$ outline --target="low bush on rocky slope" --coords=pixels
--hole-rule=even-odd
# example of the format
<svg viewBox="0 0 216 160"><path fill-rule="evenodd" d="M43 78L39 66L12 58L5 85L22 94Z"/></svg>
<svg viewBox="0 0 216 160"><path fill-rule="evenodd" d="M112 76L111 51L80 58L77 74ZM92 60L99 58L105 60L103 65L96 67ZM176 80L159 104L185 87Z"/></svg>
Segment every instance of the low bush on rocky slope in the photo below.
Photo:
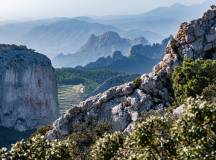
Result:
<svg viewBox="0 0 216 160"><path fill-rule="evenodd" d="M180 103L184 101L186 97L195 97L196 95L200 95L205 87L207 87L212 84L216 84L216 61L214 60L194 60L196 61L190 60L185 60L182 66L180 67L175 68L172 78L173 78L173 87L176 99L178 103Z"/></svg>
<svg viewBox="0 0 216 160"><path fill-rule="evenodd" d="M89 119L89 121L84 122L77 126L73 126L73 133L68 137L62 140L51 141L47 141L44 137L46 131L50 130L50 126L40 128L26 141L21 141L12 146L11 150L7 150L4 148L0 149L0 159L13 160L64 160L85 159L89 159L90 146L93 145L96 140L101 137L105 133L111 133L111 128L109 124L105 123L97 123L94 119Z"/></svg>
<svg viewBox="0 0 216 160"><path fill-rule="evenodd" d="M127 160L127 159L131 160L166 159L211 159L215 159L216 155L216 105L212 103L212 104L202 100L203 99L195 99L191 98L185 103L185 107L183 112L178 118L172 114L166 113L163 115L154 115L149 117L145 120L137 124L131 134L126 135L122 138L124 141L119 141L119 134L115 133L111 135L106 135L102 138L98 140L92 148L91 154L94 159L107 159L103 157L109 156L108 157L112 156L112 159Z"/></svg>
<svg viewBox="0 0 216 160"><path fill-rule="evenodd" d="M3 158L15 160L20 159L24 160L43 159L51 160L90 159L98 160L119 159L128 160L167 159L211 159L215 159L216 155L216 104L208 102L200 98L190 98L184 103L183 111L179 117L171 112L160 113L149 116L136 124L133 131L128 134L115 133L111 134L104 134L103 138L99 138L104 132L104 130L96 132L89 128L89 134L86 130L84 126L77 130L77 134L73 133L70 137L64 140L51 142L44 140L43 136L39 134L26 141L17 142L10 151L0 150L0 157ZM89 148L97 138L98 139L91 148L90 155L87 148ZM93 128L100 128L93 125Z"/></svg>
<svg viewBox="0 0 216 160"><path fill-rule="evenodd" d="M173 88L178 104L182 104L183 103L181 111L177 116L172 112L172 107L168 109L163 113L152 112L149 114L145 114L141 121L136 124L132 133L121 135L123 142L113 141L116 137L116 133L108 136L106 135L102 138L98 140L92 148L91 154L94 159L101 159L101 157L108 157L112 155L112 159L129 159L133 160L154 159L211 159L215 159L216 155L216 105L215 101L216 93L216 81L215 77L216 73L216 60L184 60L183 65L175 69L173 73ZM119 147L117 150L116 147L112 147L107 150L106 145L108 144L112 144ZM202 95L202 97L197 97L197 95Z"/></svg>
<svg viewBox="0 0 216 160"><path fill-rule="evenodd" d="M138 78L133 81L133 82L135 86L135 88L139 88L142 82L143 81L139 78Z"/></svg>
<svg viewBox="0 0 216 160"><path fill-rule="evenodd" d="M118 150L123 144L123 134L116 132L117 133L109 134L105 134L103 137L103 138L98 139L94 146L92 148L91 155L90 153L91 159L98 160L107 160L111 159Z"/></svg>
<svg viewBox="0 0 216 160"><path fill-rule="evenodd" d="M70 152L72 159L90 159L88 158L89 156L90 146L94 144L97 139L103 136L104 133L111 133L111 126L107 123L97 123L95 120L91 119L86 122L84 122L78 125L73 127L73 131L69 137L68 138L68 142L70 145Z"/></svg>
<svg viewBox="0 0 216 160"><path fill-rule="evenodd" d="M8 151L5 149L4 148L0 150L0 157L1 159L10 160L67 160L71 157L69 149L69 144L66 140L60 141L56 141L50 142L45 140L44 137L45 136L37 135L27 140L29 141L21 141L12 146L11 150Z"/></svg>
<svg viewBox="0 0 216 160"><path fill-rule="evenodd" d="M216 104L216 84L212 84L207 87L203 89L202 94L202 95L206 100L215 102Z"/></svg>

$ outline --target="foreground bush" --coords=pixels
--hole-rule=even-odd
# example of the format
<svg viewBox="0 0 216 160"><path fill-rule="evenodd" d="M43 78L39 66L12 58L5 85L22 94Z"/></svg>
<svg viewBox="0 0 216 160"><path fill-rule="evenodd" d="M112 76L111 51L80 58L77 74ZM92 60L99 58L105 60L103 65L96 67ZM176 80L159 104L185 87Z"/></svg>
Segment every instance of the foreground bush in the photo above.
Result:
<svg viewBox="0 0 216 160"><path fill-rule="evenodd" d="M8 152L4 149L3 148L0 152L0 157L1 159L12 160L67 160L71 159L70 152L68 148L69 144L68 145L67 141L56 141L50 142L45 140L43 136L39 135L36 136L31 138L27 141L26 142L22 141L18 142L14 145L12 147Z"/></svg>
<svg viewBox="0 0 216 160"><path fill-rule="evenodd" d="M119 133L115 133L111 134L105 134L103 138L98 139L96 143L92 148L91 156L93 160L108 160L113 157L117 150L122 146L123 142L123 138L121 134Z"/></svg>
<svg viewBox="0 0 216 160"><path fill-rule="evenodd" d="M98 140L92 149L92 152L94 159L107 159L104 157L108 157L112 156L112 159L127 160L141 160L176 159L182 160L189 159L205 159L214 160L216 156L216 104L207 102L200 99L196 99L190 98L184 105L184 110L182 114L177 119L173 114L155 115L149 117L144 120L136 125L134 131L128 135L125 135L123 139L124 141L122 147L119 142L115 149L109 147L110 144L114 144L118 142L115 138L109 138L117 136L115 134L106 136L105 134L104 138ZM115 150L118 148L118 151Z"/></svg>
<svg viewBox="0 0 216 160"><path fill-rule="evenodd" d="M203 98L209 101L211 101L216 102L216 83L211 85L210 85L207 87L203 89L202 94Z"/></svg>
<svg viewBox="0 0 216 160"><path fill-rule="evenodd" d="M83 122L78 125L73 127L73 132L70 136L65 139L56 141L48 141L44 139L44 134L45 136L46 131L50 129L50 126L43 127L37 130L37 132L30 137L27 141L21 141L12 146L11 150L7 150L4 148L0 150L0 159L11 160L72 160L76 159L80 160L85 159L89 159L89 149L92 144L100 137L105 133L110 132L110 125L105 123L96 123L96 121L90 118L89 121Z"/></svg>
<svg viewBox="0 0 216 160"><path fill-rule="evenodd" d="M180 67L175 68L172 78L173 80L173 85L174 93L176 98L179 103L183 102L187 97L194 97L201 94L203 89L209 85L212 84L216 84L216 61L214 60L194 60L196 61L190 60L185 60L182 66Z"/></svg>
<svg viewBox="0 0 216 160"><path fill-rule="evenodd" d="M177 146L177 150L178 158L183 160L186 159L215 159L216 157L216 104L214 103L210 104L207 102L200 99L196 100L192 98L193 99L188 99L186 107L185 106L186 111L182 114L173 127L172 130L174 138L178 140Z"/></svg>
<svg viewBox="0 0 216 160"><path fill-rule="evenodd" d="M73 158L80 159L89 159L89 153L91 145L94 144L97 139L101 137L105 133L109 133L111 132L111 128L110 124L106 123L99 123L96 121L92 119L90 119L90 120L80 124L73 127L73 133L68 137L68 141L70 145L70 152Z"/></svg>

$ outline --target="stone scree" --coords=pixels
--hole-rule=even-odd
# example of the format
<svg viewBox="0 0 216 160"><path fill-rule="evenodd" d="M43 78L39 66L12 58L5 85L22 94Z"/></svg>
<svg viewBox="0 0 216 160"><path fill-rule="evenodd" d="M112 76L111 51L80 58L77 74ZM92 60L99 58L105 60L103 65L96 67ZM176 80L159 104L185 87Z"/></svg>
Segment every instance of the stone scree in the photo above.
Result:
<svg viewBox="0 0 216 160"><path fill-rule="evenodd" d="M12 128L19 131L24 131L38 127L46 124L51 123L59 116L59 109L57 103L57 90L55 77L54 70L49 59L45 56L28 49L24 46L6 45L0 45L0 111L0 125L5 127Z"/></svg>
<svg viewBox="0 0 216 160"><path fill-rule="evenodd" d="M141 75L141 85L137 88L133 82L128 83L115 87L111 88L104 92L95 96L89 98L81 103L75 108L68 110L67 113L58 119L53 124L53 129L47 132L46 138L50 140L59 139L68 135L73 131L73 126L83 122L90 118L94 118L99 122L107 122L111 124L114 131L130 131L133 123L139 118L142 113L152 109L162 109L171 105L173 101L171 75L175 66L181 65L184 58L190 58L194 59L201 58L216 59L216 9L212 9L205 12L202 18L186 23L182 23L176 36L171 39L166 49L165 54L160 62L154 67L152 73Z"/></svg>

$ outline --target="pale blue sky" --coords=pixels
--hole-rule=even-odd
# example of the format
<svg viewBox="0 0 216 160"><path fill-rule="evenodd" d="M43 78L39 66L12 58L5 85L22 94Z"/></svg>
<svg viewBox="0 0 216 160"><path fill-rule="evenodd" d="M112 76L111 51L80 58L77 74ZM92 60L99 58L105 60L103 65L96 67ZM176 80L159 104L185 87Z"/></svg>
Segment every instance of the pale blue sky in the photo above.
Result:
<svg viewBox="0 0 216 160"><path fill-rule="evenodd" d="M88 16L93 16L114 15L118 15L133 14L142 13L161 6L168 6L177 2L187 5L203 2L205 0L0 0L0 21L3 20L19 19L23 18L27 19L32 18L37 18L60 17L66 17L83 16L87 15Z"/></svg>

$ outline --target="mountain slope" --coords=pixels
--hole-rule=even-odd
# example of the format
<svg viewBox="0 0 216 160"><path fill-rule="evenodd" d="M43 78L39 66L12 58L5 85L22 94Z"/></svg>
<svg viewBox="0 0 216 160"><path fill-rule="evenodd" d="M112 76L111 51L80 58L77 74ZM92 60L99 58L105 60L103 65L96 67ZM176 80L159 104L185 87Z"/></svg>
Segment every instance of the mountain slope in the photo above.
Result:
<svg viewBox="0 0 216 160"><path fill-rule="evenodd" d="M146 31L151 31L153 32L162 34L163 36L167 36L170 34L174 34L177 30L181 22L190 20L191 19L199 17L209 6L209 5L214 2L210 0L211 1L205 1L204 3L188 6L180 4L177 3L171 6L157 8L153 10L146 13L136 15L120 16L112 16L104 17L97 19L94 20L97 22L113 25L122 28L129 30L132 29Z"/></svg>
<svg viewBox="0 0 216 160"><path fill-rule="evenodd" d="M95 62L90 63L84 67L87 69L109 69L114 71L118 71L130 73L146 73L150 72L152 68L159 60L157 59L152 59L140 54L127 56L123 56L121 53L121 52L116 51L118 52L114 52L113 56L111 58L110 56L105 58L104 57L100 58Z"/></svg>
<svg viewBox="0 0 216 160"><path fill-rule="evenodd" d="M52 53L52 52L56 54L62 52L70 52L70 53L75 51L81 47L90 35L95 34L97 35L107 31L118 31L118 29L112 26L95 23L89 23L84 21L80 21L75 19L66 19L68 20L60 21L56 22L49 25L41 26L37 27L33 29L24 36L24 43L28 44L32 47L34 48L38 48L44 52L48 53Z"/></svg>
<svg viewBox="0 0 216 160"><path fill-rule="evenodd" d="M120 31L117 28L109 25L105 25L97 23L93 23L82 21L76 19L64 18L58 18L54 19L51 19L36 21L21 23L17 23L5 25L0 26L0 43L7 43L24 44L31 48L35 48L36 50L46 54L50 57L53 57L60 53L74 52L82 46L86 41L90 35L95 34L97 35L107 31Z"/></svg>
<svg viewBox="0 0 216 160"><path fill-rule="evenodd" d="M120 32L120 34L124 37L126 37L130 39L136 39L134 38L142 36L144 37L150 42L152 43L161 42L164 38L165 37L160 34L155 32L150 31L146 31L139 29L130 29L123 32Z"/></svg>
<svg viewBox="0 0 216 160"><path fill-rule="evenodd" d="M87 42L75 53L74 54L62 55L57 56L54 60L54 65L59 66L69 67L73 67L79 65L84 65L90 62L92 62L96 60L101 57L107 56L112 54L113 51L118 50L119 50L126 54L128 53L131 46L131 43L135 43L127 39L123 38L118 35L118 33L109 31L102 34L98 36L94 35L91 35Z"/></svg>
<svg viewBox="0 0 216 160"><path fill-rule="evenodd" d="M146 73L150 72L152 68L159 60L162 56L164 52L170 38L166 38L168 39L163 40L161 44L145 45L140 44L132 46L131 48L130 55L128 56L123 56L120 51L115 51L112 56L104 57L98 59L97 61L88 64L83 68L90 69L103 69L105 68L110 69L116 71L120 71L132 73Z"/></svg>
<svg viewBox="0 0 216 160"><path fill-rule="evenodd" d="M175 98L173 93L172 74L174 69L179 66L182 66L184 59L213 59L215 64L216 54L216 31L215 29L216 7L215 8L207 11L202 18L188 22L182 23L178 32L175 37L171 39L170 43L167 45L165 54L159 63L153 67L153 71L149 74L144 74L137 80L119 86L113 87L96 96L91 97L81 103L76 107L71 109L63 116L54 123L53 124L53 129L47 132L46 137L51 140L56 139L60 139L71 134L74 130L74 126L80 125L84 122L88 122L91 117L97 122L108 122L112 127L112 131L119 131L121 132L131 130L132 124L137 121L142 114L152 109L164 110L162 108L170 107ZM177 79L177 85L184 85L185 83L183 79L181 82L181 72ZM197 81L191 80L192 85L197 84ZM200 76L201 84L205 78ZM187 92L187 91L184 87L180 86L182 88ZM214 75L210 76L215 80ZM202 72L200 73L204 74L207 72ZM194 74L193 69L191 74ZM193 89L197 89L192 87L191 87Z"/></svg>
<svg viewBox="0 0 216 160"><path fill-rule="evenodd" d="M23 44L24 46L23 37L26 33L30 31L34 28L43 25L48 25L57 21L60 21L64 19L65 18L54 18L52 19L34 20L30 21L16 22L7 22L0 24L0 43L5 44L5 43L12 44Z"/></svg>

